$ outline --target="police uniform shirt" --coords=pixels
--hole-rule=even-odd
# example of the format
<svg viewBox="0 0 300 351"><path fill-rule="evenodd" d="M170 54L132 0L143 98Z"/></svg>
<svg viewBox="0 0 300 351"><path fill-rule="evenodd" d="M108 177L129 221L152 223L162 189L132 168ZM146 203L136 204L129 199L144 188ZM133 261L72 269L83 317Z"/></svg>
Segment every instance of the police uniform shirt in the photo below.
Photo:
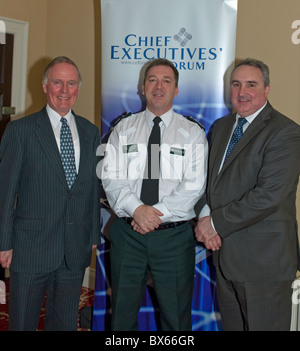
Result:
<svg viewBox="0 0 300 351"><path fill-rule="evenodd" d="M153 205L165 215L161 218L163 222L173 222L187 220L195 217L194 206L205 190L206 185L207 163L208 145L204 131L198 123L176 113L172 109L161 116L160 128L161 132L160 163L159 202ZM153 118L156 116L147 109L145 111L122 118L116 125L109 138L104 157L101 177L103 186L109 203L112 208L119 217L132 217L136 208L143 204L140 198L141 189L147 161L147 142L153 126Z"/></svg>

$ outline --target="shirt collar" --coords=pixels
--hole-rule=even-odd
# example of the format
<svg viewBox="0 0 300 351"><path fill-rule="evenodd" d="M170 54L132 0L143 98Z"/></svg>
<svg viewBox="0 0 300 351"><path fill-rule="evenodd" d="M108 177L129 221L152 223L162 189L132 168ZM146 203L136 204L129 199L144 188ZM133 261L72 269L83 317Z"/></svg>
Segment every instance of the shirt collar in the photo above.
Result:
<svg viewBox="0 0 300 351"><path fill-rule="evenodd" d="M245 118L249 124L253 122L253 121L258 115L265 107L267 103L267 100L266 103L259 109L253 114L249 116L245 117ZM240 116L237 112L236 116L236 120L237 122L239 117L240 119Z"/></svg>
<svg viewBox="0 0 300 351"><path fill-rule="evenodd" d="M172 107L169 111L164 114L160 116L162 120L166 127L168 127L170 124L172 120L174 111L173 111ZM146 110L146 121L149 127L152 129L153 125L153 120L156 115L151 112L147 107Z"/></svg>
<svg viewBox="0 0 300 351"><path fill-rule="evenodd" d="M61 116L48 105L50 104L47 104L46 109L50 120L52 125L56 128L59 126L62 116ZM71 120L73 117L71 110L70 110L64 118L66 118L69 125L70 125Z"/></svg>

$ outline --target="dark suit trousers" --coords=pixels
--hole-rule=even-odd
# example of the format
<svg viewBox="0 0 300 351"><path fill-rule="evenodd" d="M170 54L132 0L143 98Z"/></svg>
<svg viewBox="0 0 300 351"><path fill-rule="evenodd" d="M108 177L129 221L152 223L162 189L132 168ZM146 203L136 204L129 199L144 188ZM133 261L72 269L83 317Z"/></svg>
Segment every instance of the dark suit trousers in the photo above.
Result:
<svg viewBox="0 0 300 351"><path fill-rule="evenodd" d="M162 330L191 330L192 326L191 319L191 310L194 282L195 256L195 242L192 228L188 222L175 228L160 230L142 235L134 231L131 226L118 217L110 229L111 245L112 300L112 330L138 330L138 324L137 318L145 291L149 271L151 272L154 288L159 306Z"/></svg>
<svg viewBox="0 0 300 351"><path fill-rule="evenodd" d="M45 295L47 293L46 306L45 330L58 331L62 331L77 330L79 303L84 274L84 270L72 272L68 270L64 261L59 268L53 272L47 273L22 273L10 271L10 289L9 312L9 329L13 331L33 331L37 329L40 315Z"/></svg>
<svg viewBox="0 0 300 351"><path fill-rule="evenodd" d="M290 331L291 313L292 281L278 281L274 282L270 281L252 282L233 282L225 279L217 268L217 291L223 329L226 331Z"/></svg>

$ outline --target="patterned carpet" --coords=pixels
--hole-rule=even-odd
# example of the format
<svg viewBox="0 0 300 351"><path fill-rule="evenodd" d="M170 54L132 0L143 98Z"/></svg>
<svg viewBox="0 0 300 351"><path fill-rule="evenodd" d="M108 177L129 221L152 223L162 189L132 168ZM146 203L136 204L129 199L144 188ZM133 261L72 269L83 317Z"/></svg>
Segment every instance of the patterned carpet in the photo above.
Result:
<svg viewBox="0 0 300 351"><path fill-rule="evenodd" d="M89 319L91 310L91 306L93 306L94 298L94 291L84 287L83 286L80 301L78 319L78 331L87 331L91 330L86 326L89 326ZM8 316L9 296L9 279L5 279L6 293L6 304L0 304L0 331L8 331L8 322L9 314ZM44 319L45 315L46 297L44 303L42 310L38 327L38 331L44 330Z"/></svg>

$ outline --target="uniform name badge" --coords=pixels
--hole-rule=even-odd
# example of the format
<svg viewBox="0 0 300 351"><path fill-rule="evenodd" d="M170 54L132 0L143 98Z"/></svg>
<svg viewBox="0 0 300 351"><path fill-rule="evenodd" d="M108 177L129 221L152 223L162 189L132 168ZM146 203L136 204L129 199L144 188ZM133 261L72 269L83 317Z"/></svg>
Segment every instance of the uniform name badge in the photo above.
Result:
<svg viewBox="0 0 300 351"><path fill-rule="evenodd" d="M170 154L175 155L181 156L185 156L185 149L178 148L174 147L171 147L170 152Z"/></svg>
<svg viewBox="0 0 300 351"><path fill-rule="evenodd" d="M134 153L138 152L138 145L136 144L131 144L129 145L123 145L123 152L124 154L129 153Z"/></svg>

